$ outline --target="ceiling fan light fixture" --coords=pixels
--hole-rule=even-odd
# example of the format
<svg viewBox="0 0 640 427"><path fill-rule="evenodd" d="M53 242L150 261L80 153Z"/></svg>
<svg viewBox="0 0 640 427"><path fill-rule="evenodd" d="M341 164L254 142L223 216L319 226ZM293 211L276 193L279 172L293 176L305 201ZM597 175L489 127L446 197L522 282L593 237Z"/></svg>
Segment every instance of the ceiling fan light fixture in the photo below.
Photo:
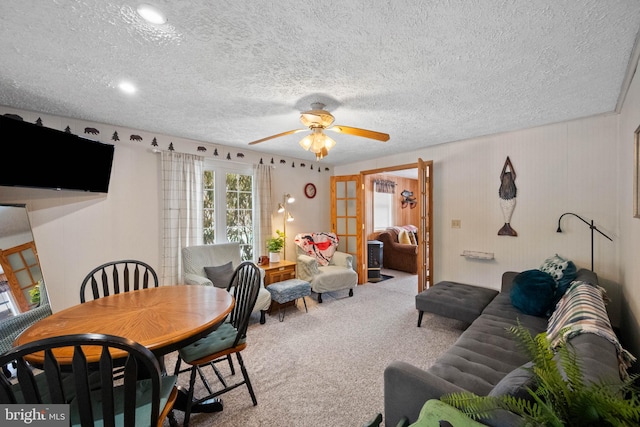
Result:
<svg viewBox="0 0 640 427"><path fill-rule="evenodd" d="M336 145L336 141L329 137L324 132L325 130L372 139L385 142L389 140L389 135L384 133L341 125L337 125L330 127L333 123L334 119L333 115L324 109L324 104L320 103L312 103L312 110L301 112L300 118L301 122L311 130L311 133L299 141L299 145L306 151L310 151L316 155L316 160L319 160L327 156L329 151ZM307 129L294 129L254 141L250 142L249 145L257 144L272 139L304 131Z"/></svg>
<svg viewBox="0 0 640 427"><path fill-rule="evenodd" d="M324 147L325 149L325 142L324 138L318 137L314 137L313 140L310 150L311 152L316 153L320 152Z"/></svg>
<svg viewBox="0 0 640 427"><path fill-rule="evenodd" d="M307 135L309 136L304 137L299 143L301 147L307 151L309 150L311 146L313 141L312 139L312 135Z"/></svg>
<svg viewBox="0 0 640 427"><path fill-rule="evenodd" d="M319 161L328 155L328 150L325 148L321 148L323 149L316 153L316 161Z"/></svg>
<svg viewBox="0 0 640 427"><path fill-rule="evenodd" d="M312 133L301 140L299 144L306 150L312 152L316 154L321 153L325 156L329 153L327 152L336 145L336 141L324 134L322 128L313 128Z"/></svg>
<svg viewBox="0 0 640 427"><path fill-rule="evenodd" d="M324 109L325 105L321 103L312 103L312 110L303 112L301 113L300 120L305 126L310 127L320 127L325 128L331 125L334 121L334 116L330 113Z"/></svg>
<svg viewBox="0 0 640 427"><path fill-rule="evenodd" d="M335 140L325 135L325 147L327 151L331 150L336 144Z"/></svg>

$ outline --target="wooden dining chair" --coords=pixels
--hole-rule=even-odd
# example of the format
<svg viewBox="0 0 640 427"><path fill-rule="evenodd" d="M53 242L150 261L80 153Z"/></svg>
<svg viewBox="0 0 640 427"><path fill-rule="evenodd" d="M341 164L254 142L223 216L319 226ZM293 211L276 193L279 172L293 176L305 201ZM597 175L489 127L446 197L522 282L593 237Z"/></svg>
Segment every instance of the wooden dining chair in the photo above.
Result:
<svg viewBox="0 0 640 427"><path fill-rule="evenodd" d="M80 299L83 304L87 299L87 288L90 290L88 299L96 299L114 294L141 289L145 289L152 286L157 287L159 286L158 276L151 266L141 261L135 260L120 260L106 263L95 268L85 277L81 285L80 292Z"/></svg>
<svg viewBox="0 0 640 427"><path fill-rule="evenodd" d="M13 363L16 368L15 377L8 379L0 375L0 404L68 404L70 422L72 426L116 425L128 427L144 426L161 426L174 404L177 395L176 376L161 376L159 363L151 351L138 343L122 337L99 334L75 334L48 338L18 346L0 356L0 364ZM111 353L124 362L124 375L120 381L115 381L112 372L115 361ZM88 360L87 356L99 354L99 360Z"/></svg>
<svg viewBox="0 0 640 427"><path fill-rule="evenodd" d="M190 370L190 380L188 392L187 406L184 418L184 427L188 426L192 406L218 396L245 384L255 407L257 400L240 352L247 347L246 334L248 325L252 311L256 303L261 282L260 269L250 262L243 262L235 270L229 286L228 291L234 295L235 304L226 322L213 332L205 337L179 350L174 375ZM244 380L228 385L214 363L228 361L233 375L235 373L230 356L235 354L243 376ZM210 366L222 384L223 388L214 392L200 368ZM199 373L207 391L207 396L194 399L194 391L197 372ZM191 367L182 371L180 367L182 360Z"/></svg>

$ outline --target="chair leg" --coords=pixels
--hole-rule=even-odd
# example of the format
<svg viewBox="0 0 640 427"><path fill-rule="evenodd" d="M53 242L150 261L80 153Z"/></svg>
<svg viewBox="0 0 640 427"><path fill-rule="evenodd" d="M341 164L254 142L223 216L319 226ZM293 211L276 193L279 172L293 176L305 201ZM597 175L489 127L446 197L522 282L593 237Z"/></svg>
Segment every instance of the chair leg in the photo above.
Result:
<svg viewBox="0 0 640 427"><path fill-rule="evenodd" d="M226 356L227 360L228 361L231 373L231 375L235 375L235 369L234 367L233 360L230 354Z"/></svg>
<svg viewBox="0 0 640 427"><path fill-rule="evenodd" d="M363 427L379 427L382 422L382 414L378 413L375 418L374 418L363 425Z"/></svg>
<svg viewBox="0 0 640 427"><path fill-rule="evenodd" d="M354 293L353 294L353 289L349 289L349 297L352 297Z"/></svg>
<svg viewBox="0 0 640 427"><path fill-rule="evenodd" d="M196 374L196 366L193 366L191 370L189 387L185 412L183 424L183 427L188 427L192 406L194 393Z"/></svg>
<svg viewBox="0 0 640 427"><path fill-rule="evenodd" d="M305 309L305 312L309 313L308 312L305 296L304 298L304 296L302 297Z"/></svg>
<svg viewBox="0 0 640 427"><path fill-rule="evenodd" d="M258 405L257 404L257 400L246 369L240 352L237 352L236 355L243 375L245 383L247 387L252 400L254 406Z"/></svg>
<svg viewBox="0 0 640 427"><path fill-rule="evenodd" d="M420 327L421 327L421 323L423 318L424 311L420 310L419 313L418 322L417 326Z"/></svg>
<svg viewBox="0 0 640 427"><path fill-rule="evenodd" d="M318 293L318 303L322 303L322 293Z"/></svg>
<svg viewBox="0 0 640 427"><path fill-rule="evenodd" d="M265 324L266 322L266 312L265 310L261 310L260 319L260 324Z"/></svg>
<svg viewBox="0 0 640 427"><path fill-rule="evenodd" d="M179 355L177 358L176 364L174 370L174 375L177 376L179 374L180 370L179 371L181 364L181 359Z"/></svg>

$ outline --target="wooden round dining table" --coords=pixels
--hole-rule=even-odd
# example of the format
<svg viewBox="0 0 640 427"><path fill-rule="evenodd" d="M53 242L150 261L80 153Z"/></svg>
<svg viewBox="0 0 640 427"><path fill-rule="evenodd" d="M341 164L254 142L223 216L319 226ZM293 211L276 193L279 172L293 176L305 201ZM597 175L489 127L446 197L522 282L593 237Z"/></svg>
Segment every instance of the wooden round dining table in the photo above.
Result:
<svg viewBox="0 0 640 427"><path fill-rule="evenodd" d="M55 313L35 323L21 333L14 342L16 346L49 337L82 333L95 333L115 335L125 337L137 342L148 348L160 359L165 355L193 342L215 330L225 319L235 304L233 297L224 289L208 286L176 285L131 291L100 298L76 305ZM55 351L60 363L71 363L72 348ZM89 361L98 360L100 348L96 347L94 352L87 348L87 357Z"/></svg>

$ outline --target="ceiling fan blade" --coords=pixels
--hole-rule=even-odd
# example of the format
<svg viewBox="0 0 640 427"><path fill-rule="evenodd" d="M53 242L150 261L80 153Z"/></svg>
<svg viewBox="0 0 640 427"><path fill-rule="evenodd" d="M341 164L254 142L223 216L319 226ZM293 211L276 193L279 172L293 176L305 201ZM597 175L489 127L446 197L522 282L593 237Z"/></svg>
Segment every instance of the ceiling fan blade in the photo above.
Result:
<svg viewBox="0 0 640 427"><path fill-rule="evenodd" d="M345 126L339 125L334 126L325 130L341 133L373 139L378 140L384 142L388 141L390 137L389 134L368 130L364 129Z"/></svg>
<svg viewBox="0 0 640 427"><path fill-rule="evenodd" d="M267 137L254 141L250 142L249 145L253 145L256 144L272 139L288 135L293 134L300 132L306 131L309 129L295 129L297 130L292 130L281 133Z"/></svg>

